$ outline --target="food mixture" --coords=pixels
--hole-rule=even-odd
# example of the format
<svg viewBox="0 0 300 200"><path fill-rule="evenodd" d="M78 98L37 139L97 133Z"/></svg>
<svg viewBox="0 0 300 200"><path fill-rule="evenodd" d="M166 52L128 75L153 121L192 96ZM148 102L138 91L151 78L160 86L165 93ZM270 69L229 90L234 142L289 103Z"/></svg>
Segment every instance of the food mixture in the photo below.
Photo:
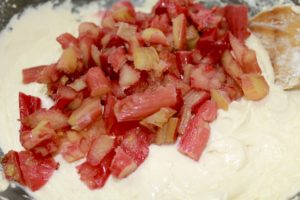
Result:
<svg viewBox="0 0 300 200"><path fill-rule="evenodd" d="M114 172L114 177L110 176L102 189L92 190L88 188L99 187L81 180L76 167L85 161L74 159L74 155L70 158L68 153L56 156L55 161L47 162L48 168L56 168L59 161L59 169L54 171L49 181L35 192L27 191L38 200L50 199L167 199L287 199L297 193L300 189L300 176L299 172L300 162L298 155L300 151L300 129L298 109L300 108L300 95L298 91L287 92L275 84L273 70L268 55L257 38L252 35L246 41L247 46L255 51L260 69L269 86L269 92L267 96L258 101L249 101L244 97L228 104L228 109L224 108L222 103L217 105L219 107L216 120L211 120L209 140L203 149L195 155L181 148L181 153L176 150L178 144L159 145L153 144L149 146L149 155L132 174L130 170L125 173ZM62 51L55 38L65 32L77 35L80 22L87 21L100 24L100 17L99 8L93 4L80 8L80 13L71 13L71 4L67 3L53 9L51 4L47 3L35 9L27 9L20 19L14 18L0 36L0 76L2 80L0 87L2 97L0 101L2 114L0 115L1 149L6 153L12 149L18 151L23 150L19 138L19 113L18 100L19 92L41 98L42 107L49 108L54 105L52 101L46 94L47 90L45 85L34 83L26 85L22 84L22 69L49 63L55 63L61 55ZM148 0L145 7L136 9L149 12L152 6ZM6 181L0 177L0 190L5 189ZM90 155L89 163L99 162ZM118 120L126 119L126 116L119 115ZM165 143L156 137L155 143ZM32 143L26 143L27 148L31 148ZM73 129L80 129L75 122ZM193 87L202 87L200 82ZM145 121L144 126L149 126L149 121ZM64 160L76 162L70 164ZM48 127L42 123L43 129ZM94 93L96 97L99 90ZM20 157L26 157L26 153ZM65 105L61 102L59 106Z"/></svg>

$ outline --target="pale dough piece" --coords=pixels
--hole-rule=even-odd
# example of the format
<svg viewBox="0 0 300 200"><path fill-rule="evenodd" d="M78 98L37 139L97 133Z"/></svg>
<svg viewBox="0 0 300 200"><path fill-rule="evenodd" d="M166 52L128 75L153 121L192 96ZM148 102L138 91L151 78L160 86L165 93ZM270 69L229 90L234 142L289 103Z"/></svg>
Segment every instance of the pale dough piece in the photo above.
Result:
<svg viewBox="0 0 300 200"><path fill-rule="evenodd" d="M262 12L253 18L250 22L250 28L253 33L260 38L264 46L268 51L273 65L275 76L275 83L281 85L285 89L294 89L300 87L300 14L296 12L291 6L280 6L282 7L277 7L271 10Z"/></svg>

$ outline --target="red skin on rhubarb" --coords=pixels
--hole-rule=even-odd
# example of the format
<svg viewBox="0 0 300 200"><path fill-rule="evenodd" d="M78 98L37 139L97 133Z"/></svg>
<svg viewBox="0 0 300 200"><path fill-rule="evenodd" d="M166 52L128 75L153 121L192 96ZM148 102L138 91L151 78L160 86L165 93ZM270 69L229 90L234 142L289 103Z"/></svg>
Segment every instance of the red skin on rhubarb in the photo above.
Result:
<svg viewBox="0 0 300 200"><path fill-rule="evenodd" d="M56 163L52 157L48 157L40 158L35 156L29 151L22 151L18 153L19 156L20 168L23 175L26 186L27 186L33 191L35 191L39 189L46 184L56 169L58 169L58 163Z"/></svg>
<svg viewBox="0 0 300 200"><path fill-rule="evenodd" d="M147 91L143 93L130 95L125 98L121 100L118 100L116 104L114 109L116 117L119 122L126 121L133 121L140 120L154 113L163 107L171 107L175 105L177 101L176 95L177 97L175 86L170 85L162 88L162 86L152 91Z"/></svg>
<svg viewBox="0 0 300 200"><path fill-rule="evenodd" d="M99 165L95 166L90 165L87 161L78 166L77 167L78 172L80 175L80 179L91 189L93 189L102 188L106 182L109 177L111 173L110 167L113 159L115 155L115 151L112 151L104 157Z"/></svg>
<svg viewBox="0 0 300 200"><path fill-rule="evenodd" d="M100 67L92 67L94 68L90 68L86 75L86 81L89 88L91 92L91 96L94 97L101 96L110 92L111 90L111 85L109 79L108 80L104 73L101 69Z"/></svg>
<svg viewBox="0 0 300 200"><path fill-rule="evenodd" d="M202 117L201 113L197 113L190 121L184 132L183 136L180 140L178 150L192 159L196 161L198 161L207 144L210 134L210 128L207 122L204 121Z"/></svg>
<svg viewBox="0 0 300 200"><path fill-rule="evenodd" d="M57 81L59 79L60 75L56 68L56 64L51 64L53 65L45 65L28 68L22 70L23 79L23 83L26 84L28 84L34 82L47 84L53 82Z"/></svg>

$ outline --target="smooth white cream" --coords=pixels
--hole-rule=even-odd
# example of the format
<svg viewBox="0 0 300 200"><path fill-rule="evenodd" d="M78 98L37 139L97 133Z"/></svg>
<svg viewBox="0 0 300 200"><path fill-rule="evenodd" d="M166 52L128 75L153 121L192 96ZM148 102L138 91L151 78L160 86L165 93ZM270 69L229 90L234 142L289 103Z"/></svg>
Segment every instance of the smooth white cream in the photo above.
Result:
<svg viewBox="0 0 300 200"><path fill-rule="evenodd" d="M61 164L59 169L42 189L32 194L37 200L81 200L85 199L126 200L149 200L153 199L166 200L223 200L228 199L250 200L259 199L266 200L287 199L300 190L300 92L285 92L273 84L274 79L273 72L269 58L266 52L255 37L251 36L247 42L248 46L256 51L259 63L270 85L270 95L260 102L251 102L243 99L230 105L229 112L219 111L218 119L211 124L212 132L208 146L198 163L178 153L174 145L168 146L151 146L150 155L137 171L127 178L122 180L110 178L103 189L91 191L80 181L75 168L82 161L72 164L67 164L58 157L57 159ZM32 66L55 62L59 56L61 51L59 46L55 40L56 36L64 32L77 33L78 20L81 19L99 22L96 13L98 9L96 4L87 6L81 9L79 14L71 14L70 9L71 5L67 3L53 10L50 3L35 9L28 9L20 19L14 18L9 25L13 30L5 30L0 36L0 134L0 146L6 152L11 149L21 150L18 132L19 127L18 118L18 92L22 91L28 94L39 96L43 98L43 102L46 107L52 104L45 95L45 88L39 84L21 85L21 69ZM0 190L4 188L5 183L0 176ZM150 3L144 10L151 7Z"/></svg>

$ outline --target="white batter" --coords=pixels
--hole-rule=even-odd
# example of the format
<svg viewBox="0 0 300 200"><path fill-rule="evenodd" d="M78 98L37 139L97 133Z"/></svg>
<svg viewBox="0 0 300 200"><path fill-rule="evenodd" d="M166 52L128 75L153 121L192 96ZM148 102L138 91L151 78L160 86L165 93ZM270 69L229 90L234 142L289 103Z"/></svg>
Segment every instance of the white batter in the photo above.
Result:
<svg viewBox="0 0 300 200"><path fill-rule="evenodd" d="M273 71L267 54L255 37L251 36L248 41L248 45L256 51L258 56L258 61L270 85L270 95L260 102L252 102L244 100L232 103L228 112L220 111L217 119L212 125L212 134L207 148L199 162L195 162L179 153L174 146L151 146L150 155L137 171L124 180L109 179L104 188L94 191L89 190L80 180L75 168L78 163L71 165L57 159L61 164L48 183L40 190L32 194L37 200L92 200L96 199L115 200L148 200L152 199L165 200L223 200L227 199L254 200L276 200L287 199L300 190L300 92L285 92L273 84ZM32 66L55 62L61 53L61 49L55 39L60 33L67 32L77 34L78 19L85 19L100 23L95 14L98 9L96 5L90 5L83 8L81 14L71 14L69 3L53 10L49 3L34 9L28 9L19 20L15 18L10 22L9 27L13 27L12 31L5 30L0 36L0 112L0 146L6 152L11 149L22 150L19 142L18 103L18 92L22 91L28 94L41 96L46 107L52 103L44 96L45 88L38 84L22 85L21 80L21 69ZM0 174L0 190L4 188L5 183ZM147 5L144 10L152 6Z"/></svg>

